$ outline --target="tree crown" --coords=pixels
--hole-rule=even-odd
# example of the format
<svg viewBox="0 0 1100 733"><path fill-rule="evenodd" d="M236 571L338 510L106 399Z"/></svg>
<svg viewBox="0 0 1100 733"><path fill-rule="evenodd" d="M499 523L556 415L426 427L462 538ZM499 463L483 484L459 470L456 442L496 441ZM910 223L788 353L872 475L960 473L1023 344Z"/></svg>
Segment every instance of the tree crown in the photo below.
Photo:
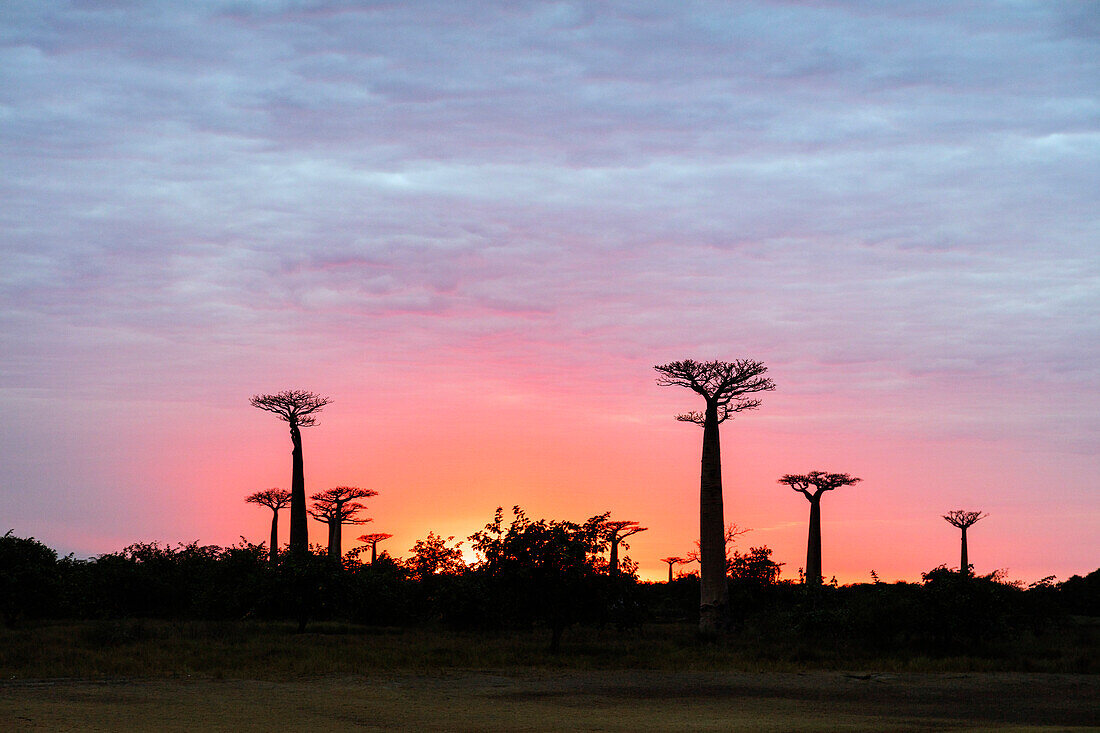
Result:
<svg viewBox="0 0 1100 733"><path fill-rule="evenodd" d="M364 524L374 520L368 518L364 519L357 516L358 512L366 508L364 504L353 500L360 498L367 498L377 495L377 491L350 486L338 486L312 495L313 505L309 512L313 517L330 524L337 522L344 524Z"/></svg>
<svg viewBox="0 0 1100 733"><path fill-rule="evenodd" d="M829 473L818 471L813 471L805 475L787 474L778 479L777 483L788 485L794 490L804 494L807 498L812 500L827 491L834 490L842 486L853 485L863 480L846 473ZM809 490L812 486L816 490L811 494Z"/></svg>
<svg viewBox="0 0 1100 733"><path fill-rule="evenodd" d="M320 411L330 402L329 398L304 390L288 390L273 394L254 395L250 399L250 404L259 409L274 413L281 419L291 424L292 427L308 427L316 424L316 413Z"/></svg>
<svg viewBox="0 0 1100 733"><path fill-rule="evenodd" d="M272 488L255 492L245 498L246 502L259 504L277 511L289 505L291 498L291 493L288 489Z"/></svg>
<svg viewBox="0 0 1100 733"><path fill-rule="evenodd" d="M357 538L358 541L370 544L375 544L378 542L391 538L393 535L389 533L372 533L361 535Z"/></svg>
<svg viewBox="0 0 1100 733"><path fill-rule="evenodd" d="M963 529L967 528L989 515L978 511L952 510L942 517L948 522L958 528Z"/></svg>
<svg viewBox="0 0 1100 733"><path fill-rule="evenodd" d="M735 413L760 407L761 399L748 398L744 395L776 389L774 382L766 376L767 368L763 363L753 360L743 359L730 362L716 361L699 362L692 360L679 361L653 367L661 374L657 379L658 386L679 386L688 388L700 395L707 401L708 408L712 406L717 410L719 422L723 422ZM677 415L677 419L702 425L705 421L705 413L693 412Z"/></svg>
<svg viewBox="0 0 1100 733"><path fill-rule="evenodd" d="M612 546L618 546L624 549L629 549L629 545L625 541L626 538L635 534L648 530L648 528L640 526L638 522L634 521L607 521L603 523L602 528Z"/></svg>

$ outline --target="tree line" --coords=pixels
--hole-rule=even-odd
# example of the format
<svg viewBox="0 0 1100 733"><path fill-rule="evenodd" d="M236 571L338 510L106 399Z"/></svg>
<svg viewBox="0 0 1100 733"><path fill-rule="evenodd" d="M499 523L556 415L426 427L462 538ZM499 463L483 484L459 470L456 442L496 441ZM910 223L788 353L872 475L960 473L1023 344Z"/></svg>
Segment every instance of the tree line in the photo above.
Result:
<svg viewBox="0 0 1100 733"><path fill-rule="evenodd" d="M485 527L464 540L485 559L471 566L463 562L460 543L432 532L416 542L405 560L363 544L336 561L324 547L312 546L304 553L280 553L272 564L266 546L243 541L231 547L139 543L86 560L64 557L33 538L0 535L0 611L8 628L49 619L82 620L154 619L291 621L302 632L313 621L326 620L387 627L441 626L450 629L487 632L514 630L542 632L551 649L558 649L565 631L578 623L631 630L648 623L698 623L701 579L693 573L660 582L640 582L622 556L614 573L610 561L611 523L604 514L581 521L533 519L517 507L508 514L499 509ZM1049 578L1027 586L1006 581L1000 574L964 576L943 566L925 572L920 583L873 583L813 586L779 578L779 567L765 546L743 552L731 548L723 571L731 610L726 632L765 652L780 639L800 640L811 648L860 648L900 654L980 652L1002 641L1049 632L1069 623L1072 616L1100 616L1100 570L1056 584ZM1095 671L1094 661L1079 670Z"/></svg>

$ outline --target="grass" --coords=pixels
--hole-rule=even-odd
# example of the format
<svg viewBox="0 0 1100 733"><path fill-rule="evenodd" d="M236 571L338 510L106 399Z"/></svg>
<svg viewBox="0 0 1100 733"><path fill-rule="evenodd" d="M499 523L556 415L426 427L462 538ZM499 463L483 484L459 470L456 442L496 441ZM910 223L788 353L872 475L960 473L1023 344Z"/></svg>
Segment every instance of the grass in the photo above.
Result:
<svg viewBox="0 0 1100 733"><path fill-rule="evenodd" d="M463 633L427 628L396 629L316 622L303 634L296 634L291 623L127 620L51 623L0 631L0 679L189 678L269 680L381 672L418 674L452 670L646 670L775 672L860 669L881 672L1029 672L1096 673L1100 670L1100 627L1079 624L1046 634L1008 640L963 654L904 653L869 649L852 643L810 643L804 640L733 637L712 643L699 643L691 625L653 625L635 630L580 628L567 631L560 654L550 654L546 632Z"/></svg>
<svg viewBox="0 0 1100 733"><path fill-rule="evenodd" d="M1086 730L1100 722L1100 674L1065 674L1096 657L1097 626L1076 626L1045 637L1018 639L975 655L944 656L884 654L826 644L735 636L716 643L701 644L690 625L651 626L639 630L575 629L566 634L560 654L549 654L547 633L471 634L429 629L387 629L332 623L311 624L309 633L295 634L293 624L246 622L182 622L123 620L44 624L0 632L0 728L33 731L73 730L226 731L306 730L655 730L743 731ZM1020 674L1031 667L1061 674Z"/></svg>

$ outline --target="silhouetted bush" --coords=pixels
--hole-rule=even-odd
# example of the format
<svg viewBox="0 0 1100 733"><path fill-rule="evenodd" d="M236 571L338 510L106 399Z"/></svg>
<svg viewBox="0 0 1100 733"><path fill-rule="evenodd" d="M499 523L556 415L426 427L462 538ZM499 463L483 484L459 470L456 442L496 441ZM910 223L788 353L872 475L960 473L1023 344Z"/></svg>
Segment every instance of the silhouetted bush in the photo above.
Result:
<svg viewBox="0 0 1100 733"><path fill-rule="evenodd" d="M1100 617L1100 568L1084 576L1075 575L1058 585L1062 608L1067 612L1076 615Z"/></svg>
<svg viewBox="0 0 1100 733"><path fill-rule="evenodd" d="M59 577L56 552L33 538L16 538L10 530L0 537L0 612L6 626L12 627L24 619L42 618L52 611L57 601L59 588Z"/></svg>

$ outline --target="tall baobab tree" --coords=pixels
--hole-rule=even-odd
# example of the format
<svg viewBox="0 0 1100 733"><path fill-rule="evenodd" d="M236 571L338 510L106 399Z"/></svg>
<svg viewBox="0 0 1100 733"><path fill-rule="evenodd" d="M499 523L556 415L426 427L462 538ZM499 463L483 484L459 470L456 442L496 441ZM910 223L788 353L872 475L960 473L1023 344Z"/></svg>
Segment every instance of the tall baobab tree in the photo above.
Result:
<svg viewBox="0 0 1100 733"><path fill-rule="evenodd" d="M692 359L654 366L660 375L657 380L658 386L676 386L689 388L705 399L705 410L677 415L678 420L695 423L703 427L700 487L700 634L713 635L725 626L728 615L728 599L724 531L724 518L719 425L739 412L760 407L761 400L745 396L776 388L771 379L765 376L768 368L760 362L751 360L697 362Z"/></svg>
<svg viewBox="0 0 1100 733"><path fill-rule="evenodd" d="M377 543L390 538L394 535L387 533L371 533L357 537L358 541L369 544L371 548L371 565L377 560Z"/></svg>
<svg viewBox="0 0 1100 733"><path fill-rule="evenodd" d="M285 489L273 488L256 492L246 497L245 502L258 504L270 508L273 512L270 535L269 558L272 563L276 563L278 548L278 512L290 503L291 492Z"/></svg>
<svg viewBox="0 0 1100 733"><path fill-rule="evenodd" d="M692 562L691 560L679 557L668 557L666 558L662 558L661 561L667 563L669 567L668 572L668 581L670 584L673 580L673 566L677 564L682 564Z"/></svg>
<svg viewBox="0 0 1100 733"><path fill-rule="evenodd" d="M308 551L308 526L305 490L303 455L300 429L316 425L316 416L331 400L312 392L301 390L290 390L272 394L255 395L250 398L250 404L259 409L273 413L289 425L292 449L291 520L289 543L291 553L304 553Z"/></svg>
<svg viewBox="0 0 1100 733"><path fill-rule="evenodd" d="M821 550L820 500L824 493L843 486L853 485L862 479L845 474L827 473L819 471L813 471L808 474L802 475L787 474L779 479L778 483L786 485L803 494L810 503L810 510L806 568L806 584L816 587L822 584Z"/></svg>
<svg viewBox="0 0 1100 733"><path fill-rule="evenodd" d="M602 524L610 545L609 566L609 575L613 578L617 576L618 570L618 552L620 545L626 550L630 547L622 541L627 537L647 530L648 528L639 526L637 521L606 521Z"/></svg>
<svg viewBox="0 0 1100 733"><path fill-rule="evenodd" d="M989 515L977 511L953 510L942 516L946 521L961 530L961 548L960 573L967 577L970 573L970 566L968 560L967 537L967 529L978 521Z"/></svg>
<svg viewBox="0 0 1100 733"><path fill-rule="evenodd" d="M358 512L366 507L354 499L369 498L378 495L375 490L348 486L338 486L312 495L313 505L310 514L328 525L328 557L338 560L342 557L342 526L346 524L359 525L369 523L371 519L358 517Z"/></svg>

